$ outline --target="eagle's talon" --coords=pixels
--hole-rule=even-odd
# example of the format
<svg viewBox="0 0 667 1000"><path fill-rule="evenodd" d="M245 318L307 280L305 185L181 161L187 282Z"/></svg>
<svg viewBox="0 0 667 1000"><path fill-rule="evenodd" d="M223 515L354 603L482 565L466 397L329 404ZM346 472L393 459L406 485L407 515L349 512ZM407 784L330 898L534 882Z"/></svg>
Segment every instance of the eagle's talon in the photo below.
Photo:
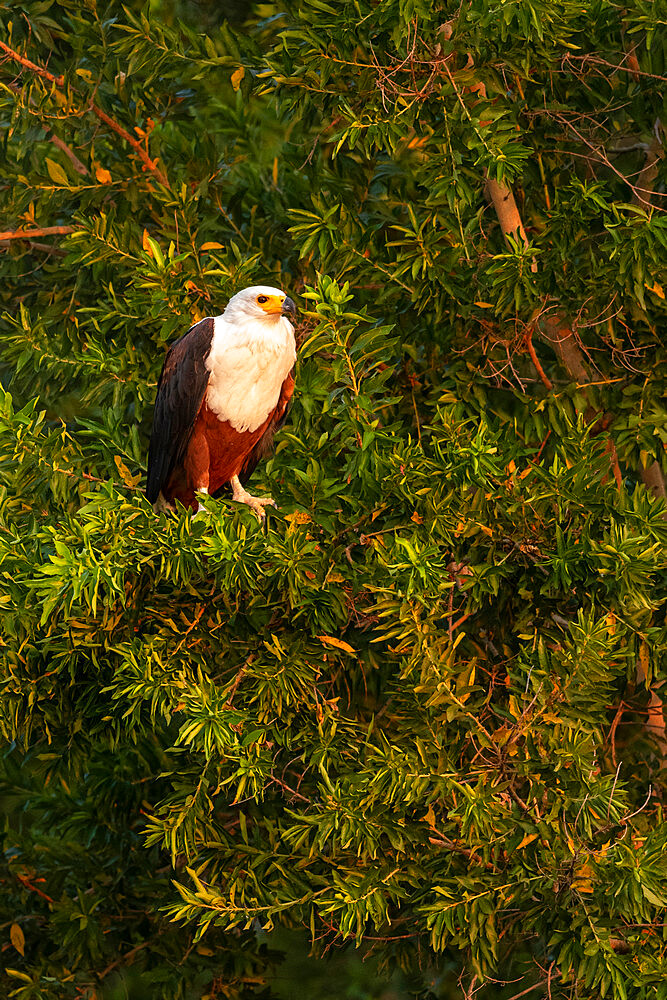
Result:
<svg viewBox="0 0 667 1000"><path fill-rule="evenodd" d="M277 507L276 502L270 497L255 497L248 493L241 485L238 479L236 477L232 480L233 492L232 500L243 503L249 507L262 523L265 519L266 515L264 507L268 506Z"/></svg>

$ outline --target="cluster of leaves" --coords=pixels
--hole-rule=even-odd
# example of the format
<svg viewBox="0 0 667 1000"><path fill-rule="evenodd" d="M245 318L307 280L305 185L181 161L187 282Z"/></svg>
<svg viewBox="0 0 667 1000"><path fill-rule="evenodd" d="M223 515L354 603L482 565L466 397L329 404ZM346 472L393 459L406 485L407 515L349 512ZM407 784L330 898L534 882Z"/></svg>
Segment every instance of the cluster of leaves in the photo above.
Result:
<svg viewBox="0 0 667 1000"><path fill-rule="evenodd" d="M445 997L452 968L465 988L498 998L533 987L551 996L654 998L667 980L665 823L661 803L667 742L659 692L666 658L667 507L643 486L641 471L665 461L665 220L629 182L651 160L653 199L664 199L664 163L652 143L661 133L663 53L654 5L595 3L436 4L415 0L258 4L242 30L220 21L201 34L190 6L31 1L1 11L0 113L8 131L1 194L8 231L1 234L0 546L2 646L0 723L10 745L0 767L5 820L1 910L7 939L3 987L18 999L102 996L119 969L129 968L140 996L248 998L260 989L276 960L263 941L275 926L306 929L317 951L352 942L405 973L415 992ZM156 516L141 492L152 399L166 347L192 320L221 310L231 293L258 281L284 286L300 300L298 392L274 456L255 474L281 505L262 530L249 511L225 500L206 500L206 515ZM529 237L505 240L485 196L486 178L515 189ZM554 316L572 327L593 384L579 385L547 334Z"/></svg>

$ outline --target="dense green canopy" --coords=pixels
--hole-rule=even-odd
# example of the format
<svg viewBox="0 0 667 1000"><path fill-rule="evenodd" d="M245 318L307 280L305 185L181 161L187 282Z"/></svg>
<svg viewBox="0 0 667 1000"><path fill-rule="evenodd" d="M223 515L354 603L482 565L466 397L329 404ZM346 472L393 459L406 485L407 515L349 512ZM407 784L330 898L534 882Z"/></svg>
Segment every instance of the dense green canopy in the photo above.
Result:
<svg viewBox="0 0 667 1000"><path fill-rule="evenodd" d="M326 961L348 942L378 957L377 978L434 997L667 997L667 826L663 820L667 740L661 698L666 673L666 307L665 11L661 3L557 0L304 0L228 7L229 21L192 3L29 0L0 7L0 113L3 124L0 405L1 725L9 745L0 765L5 854L0 879L5 993L23 1000L86 997L243 998L279 995L267 930L296 927ZM252 479L280 502L265 528L231 500L206 500L207 515L156 516L142 494L152 403L166 348L195 319L222 311L231 294L255 282L280 285L300 304L297 392L275 454ZM382 985L351 985L340 975L331 996L381 996Z"/></svg>

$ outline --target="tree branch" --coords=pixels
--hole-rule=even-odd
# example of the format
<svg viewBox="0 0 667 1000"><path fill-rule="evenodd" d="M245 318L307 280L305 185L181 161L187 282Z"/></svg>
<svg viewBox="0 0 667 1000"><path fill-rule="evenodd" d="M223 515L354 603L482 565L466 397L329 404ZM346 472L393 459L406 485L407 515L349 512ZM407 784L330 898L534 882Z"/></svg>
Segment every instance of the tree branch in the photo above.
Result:
<svg viewBox="0 0 667 1000"><path fill-rule="evenodd" d="M64 74L57 77L19 54L13 50L0 40L0 50L4 51L10 57L25 67L34 72L41 77L48 80L60 87L64 87L65 81Z"/></svg>
<svg viewBox="0 0 667 1000"><path fill-rule="evenodd" d="M64 153L70 160L75 170L82 176L89 176L89 171L68 145L47 126L42 123L46 133L46 138ZM9 83L8 87L17 95L21 93L21 89L17 84ZM35 106L34 98L30 97L30 105ZM38 112L36 110L34 113L39 118Z"/></svg>
<svg viewBox="0 0 667 1000"><path fill-rule="evenodd" d="M71 226L54 226L34 229L22 229L0 232L0 242L16 239L32 239L38 237L53 235L63 235L71 233L75 231L75 227Z"/></svg>
<svg viewBox="0 0 667 1000"><path fill-rule="evenodd" d="M150 170L154 175L165 187L169 187L169 183L166 176L157 165L155 161L150 158L141 144L99 107L95 104L91 104L91 109L96 116L127 142L136 152L143 162L146 169Z"/></svg>
<svg viewBox="0 0 667 1000"><path fill-rule="evenodd" d="M545 317L544 325L548 338L551 342L561 363L571 377L580 384L584 384L590 382L590 377L584 361L583 353L576 342L574 333L562 316Z"/></svg>
<svg viewBox="0 0 667 1000"><path fill-rule="evenodd" d="M133 148L144 164L146 170L150 170L153 174L165 187L170 187L167 177L157 165L156 161L152 160L139 141L135 138L99 107L95 103L91 103L90 108L97 118L106 124L118 135L122 138ZM48 80L59 87L63 87L65 83L64 75L57 77L33 63L12 49L4 43L0 41L0 49L21 65L31 70L41 77Z"/></svg>
<svg viewBox="0 0 667 1000"><path fill-rule="evenodd" d="M640 466L640 475L646 487L656 499L667 499L667 492L665 482L661 468L657 462L653 462L647 467Z"/></svg>
<svg viewBox="0 0 667 1000"><path fill-rule="evenodd" d="M546 374L538 358L532 341L533 331L531 328L526 335L525 342L528 353L540 379L548 391L553 390L553 384Z"/></svg>
<svg viewBox="0 0 667 1000"><path fill-rule="evenodd" d="M83 176L89 176L89 172L87 168L66 143L51 131L47 131L47 139L63 152L69 159L76 172Z"/></svg>
<svg viewBox="0 0 667 1000"><path fill-rule="evenodd" d="M505 238L509 236L518 236L527 248L529 243L516 202L513 192L509 187L487 177L485 184L485 188L487 195L493 204ZM537 273L537 261L533 258L531 268L532 273Z"/></svg>

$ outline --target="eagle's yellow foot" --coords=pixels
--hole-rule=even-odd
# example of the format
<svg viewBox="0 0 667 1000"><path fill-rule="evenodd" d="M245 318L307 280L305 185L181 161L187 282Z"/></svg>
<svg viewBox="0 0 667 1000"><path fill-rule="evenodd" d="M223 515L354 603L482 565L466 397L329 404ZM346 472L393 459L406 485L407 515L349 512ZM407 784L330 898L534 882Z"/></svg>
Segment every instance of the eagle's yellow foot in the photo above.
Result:
<svg viewBox="0 0 667 1000"><path fill-rule="evenodd" d="M230 481L232 487L233 493L232 497L234 501L243 503L249 506L253 511L260 522L264 521L266 516L264 507L269 506L277 507L277 505L273 499L269 497L258 498L253 496L247 492L241 484L238 477L234 476Z"/></svg>

